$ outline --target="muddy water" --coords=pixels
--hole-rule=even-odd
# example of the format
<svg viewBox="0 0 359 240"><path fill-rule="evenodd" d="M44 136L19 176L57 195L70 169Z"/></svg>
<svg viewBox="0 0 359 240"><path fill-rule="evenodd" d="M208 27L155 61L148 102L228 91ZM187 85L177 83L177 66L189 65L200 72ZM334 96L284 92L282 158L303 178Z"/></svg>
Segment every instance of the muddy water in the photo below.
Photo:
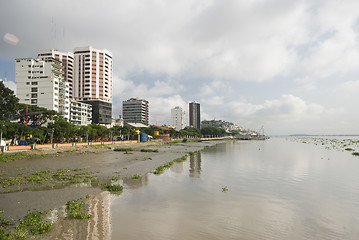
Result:
<svg viewBox="0 0 359 240"><path fill-rule="evenodd" d="M186 162L174 164L172 168L159 176L151 174L140 180L129 182L121 196L112 195L110 203L111 209L108 218L111 229L108 239L227 239L353 239L359 239L359 158L345 151L329 150L317 145L290 141L283 138L274 138L266 141L234 142L218 145L191 157ZM224 186L229 190L223 192Z"/></svg>

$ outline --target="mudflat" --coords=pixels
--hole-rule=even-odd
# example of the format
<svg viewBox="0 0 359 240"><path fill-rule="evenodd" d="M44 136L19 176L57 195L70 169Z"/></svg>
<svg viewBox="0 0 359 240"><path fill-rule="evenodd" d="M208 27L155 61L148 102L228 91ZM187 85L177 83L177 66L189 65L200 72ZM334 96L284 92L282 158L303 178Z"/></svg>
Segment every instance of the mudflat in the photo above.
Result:
<svg viewBox="0 0 359 240"><path fill-rule="evenodd" d="M16 220L24 217L28 211L35 209L41 211L62 207L68 201L83 197L86 195L92 196L103 192L100 187L100 183L110 183L115 179L120 179L124 185L132 183L134 176L143 177L148 173L155 170L158 167L193 152L198 151L210 146L220 143L220 141L207 141L203 142L170 143L156 142L107 145L94 147L89 146L73 147L67 147L56 149L35 150L36 156L30 155L24 159L0 163L0 176L3 180L0 187L0 208L4 211L2 215ZM41 178L37 178L37 176L50 176L48 175L64 176L71 176L77 181L60 181L45 177ZM18 183L5 185L6 179L17 180ZM117 148L123 150L130 147L131 151L113 151ZM153 151L146 152L142 149L152 149ZM86 179L89 181L78 181L78 179ZM22 181L23 178L28 181Z"/></svg>

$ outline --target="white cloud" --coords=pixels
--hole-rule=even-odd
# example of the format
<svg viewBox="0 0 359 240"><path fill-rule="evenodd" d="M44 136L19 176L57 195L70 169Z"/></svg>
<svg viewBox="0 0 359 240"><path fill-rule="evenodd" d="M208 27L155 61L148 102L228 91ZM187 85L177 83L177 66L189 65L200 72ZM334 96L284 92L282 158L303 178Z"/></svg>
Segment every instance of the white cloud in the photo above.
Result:
<svg viewBox="0 0 359 240"><path fill-rule="evenodd" d="M166 81L155 81L152 87L147 84L136 84L132 81L123 79L115 75L114 80L113 102L114 104L113 109L113 113L115 116L122 115L122 101L126 100L130 98L137 97L145 99L149 101L150 115L150 123L155 124L157 121L157 124L170 123L170 114L171 108L174 108L175 106L179 106L186 110L186 103L183 99L178 93L183 89L183 86L170 80Z"/></svg>
<svg viewBox="0 0 359 240"><path fill-rule="evenodd" d="M179 1L143 0L73 1L30 1L19 0L3 2L0 23L1 34L11 33L19 39L18 45L13 45L0 41L0 59L12 63L16 57L34 57L39 49L57 48L62 51L72 51L75 47L89 45L110 50L114 58L114 115L120 114L122 101L132 97L140 97L150 100L151 118L168 123L170 108L179 105L187 109L187 101L200 99L204 118L220 118L253 126L265 122L274 128L278 126L304 129L309 126L320 126L318 119L331 114L330 129L335 129L335 124L340 121L342 112L347 113L346 120L355 122L359 116L352 110L357 83L352 78L357 75L359 67L359 1L305 0L301 1L271 0L238 1L234 0L187 0ZM327 94L334 92L334 86L341 94ZM16 19L12 10L17 9ZM100 18L95 16L104 11ZM72 11L66 11L70 5ZM86 3L86 11L82 10ZM351 130L359 132L359 128Z"/></svg>
<svg viewBox="0 0 359 240"><path fill-rule="evenodd" d="M359 91L359 82L358 80L356 81L348 81L341 84L341 88L347 93L349 93L357 95Z"/></svg>

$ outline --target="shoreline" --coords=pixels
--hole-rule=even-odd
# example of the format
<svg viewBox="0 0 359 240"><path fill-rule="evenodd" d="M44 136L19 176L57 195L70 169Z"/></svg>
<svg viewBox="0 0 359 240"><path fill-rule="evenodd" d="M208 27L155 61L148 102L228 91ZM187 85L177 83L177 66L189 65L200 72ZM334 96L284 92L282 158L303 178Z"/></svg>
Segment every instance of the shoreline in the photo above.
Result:
<svg viewBox="0 0 359 240"><path fill-rule="evenodd" d="M16 220L23 218L27 213L27 211L35 209L41 211L58 208L65 205L67 201L69 201L89 195L93 196L105 191L100 189L100 184L114 182L112 179L120 180L126 191L126 187L137 184L141 179L131 179L136 175L142 178L148 173L155 170L156 168L192 152L200 151L208 147L216 145L226 141L205 141L201 142L171 143L157 142L118 144L93 147L89 146L73 147L57 149L51 149L35 150L35 156L31 156L32 150L27 158L8 162L0 162L1 178L11 178L26 176L43 171L57 171L60 169L67 169L74 172L86 172L93 179L98 181L82 182L74 184L57 185L50 181L49 182L25 184L7 187L0 186L0 191L16 189L15 192L0 194L0 208L4 211L2 216ZM114 151L115 148L130 148L133 150L127 153L125 152ZM158 152L142 152L141 149L147 149L158 150ZM36 157L39 152L41 157ZM36 191L30 190L28 189L36 189Z"/></svg>

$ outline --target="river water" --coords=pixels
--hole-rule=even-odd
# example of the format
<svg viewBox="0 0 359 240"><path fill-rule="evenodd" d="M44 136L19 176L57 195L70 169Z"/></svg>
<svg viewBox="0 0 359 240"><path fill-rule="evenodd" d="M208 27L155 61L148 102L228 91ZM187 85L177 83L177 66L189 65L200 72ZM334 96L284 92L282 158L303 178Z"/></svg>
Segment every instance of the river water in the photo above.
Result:
<svg viewBox="0 0 359 240"><path fill-rule="evenodd" d="M110 204L110 219L111 231L109 239L197 239L239 239L243 240L256 239L359 239L359 157L354 156L349 152L331 145L280 138L273 138L265 141L232 141L209 148L188 158L186 162L174 164L171 169L160 175L149 174L144 178L125 183L125 191L120 195L111 195ZM223 191L224 187L229 191Z"/></svg>

